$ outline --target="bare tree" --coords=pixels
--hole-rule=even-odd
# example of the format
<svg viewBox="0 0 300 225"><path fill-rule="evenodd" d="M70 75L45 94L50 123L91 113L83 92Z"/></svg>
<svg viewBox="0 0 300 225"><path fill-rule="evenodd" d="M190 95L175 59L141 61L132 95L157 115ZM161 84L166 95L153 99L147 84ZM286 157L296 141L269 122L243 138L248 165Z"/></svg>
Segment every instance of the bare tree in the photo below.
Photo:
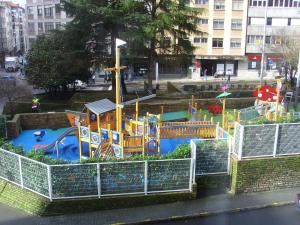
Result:
<svg viewBox="0 0 300 225"><path fill-rule="evenodd" d="M12 118L15 113L15 109L11 103L21 97L26 96L30 96L32 95L31 90L28 86L23 84L21 85L16 83L16 80L12 79L8 80L0 80L0 98L2 98L6 99L9 106L9 111Z"/></svg>

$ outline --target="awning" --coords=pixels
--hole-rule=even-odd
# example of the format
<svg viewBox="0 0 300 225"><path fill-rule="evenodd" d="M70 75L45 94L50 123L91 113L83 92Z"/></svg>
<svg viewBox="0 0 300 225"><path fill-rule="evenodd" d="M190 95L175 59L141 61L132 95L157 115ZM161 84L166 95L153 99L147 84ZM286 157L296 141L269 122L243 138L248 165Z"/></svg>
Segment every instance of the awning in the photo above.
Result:
<svg viewBox="0 0 300 225"><path fill-rule="evenodd" d="M103 113L111 111L116 109L116 104L107 99L103 99L101 100L85 104L85 107L97 115L99 115Z"/></svg>

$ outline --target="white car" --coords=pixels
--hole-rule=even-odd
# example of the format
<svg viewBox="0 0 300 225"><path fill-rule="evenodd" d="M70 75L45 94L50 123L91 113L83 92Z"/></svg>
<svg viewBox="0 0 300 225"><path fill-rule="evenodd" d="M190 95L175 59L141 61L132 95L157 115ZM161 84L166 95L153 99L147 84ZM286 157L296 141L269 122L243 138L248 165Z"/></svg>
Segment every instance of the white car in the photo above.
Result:
<svg viewBox="0 0 300 225"><path fill-rule="evenodd" d="M87 87L87 84L84 82L80 80L75 80L75 87L81 89L83 89Z"/></svg>

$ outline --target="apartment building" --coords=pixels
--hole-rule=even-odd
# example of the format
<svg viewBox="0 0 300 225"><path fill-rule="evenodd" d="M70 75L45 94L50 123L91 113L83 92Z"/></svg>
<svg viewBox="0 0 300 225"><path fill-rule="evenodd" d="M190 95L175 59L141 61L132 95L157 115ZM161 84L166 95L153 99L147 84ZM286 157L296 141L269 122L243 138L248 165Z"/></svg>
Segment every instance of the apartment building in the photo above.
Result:
<svg viewBox="0 0 300 225"><path fill-rule="evenodd" d="M13 35L14 55L19 55L23 53L24 53L25 49L24 27L24 25L25 9L21 7L17 4L11 4L12 25Z"/></svg>
<svg viewBox="0 0 300 225"><path fill-rule="evenodd" d="M13 38L12 14L10 4L9 6L8 2L0 2L0 46L1 58L3 58L5 54L9 54L13 52L14 49Z"/></svg>
<svg viewBox="0 0 300 225"><path fill-rule="evenodd" d="M248 17L247 24L246 63L247 68L249 72L253 71L256 75L261 67L262 52L265 52L264 68L268 70L276 69L281 66L284 60L281 54L281 47L285 39L300 39L300 0L249 0ZM265 47L263 44L265 38Z"/></svg>
<svg viewBox="0 0 300 225"><path fill-rule="evenodd" d="M40 35L45 34L54 29L59 29L63 26L68 22L73 19L67 15L65 11L62 10L61 5L61 0L26 0L26 31L27 29L26 36L26 45L28 50L39 34Z"/></svg>
<svg viewBox="0 0 300 225"><path fill-rule="evenodd" d="M194 52L195 58L195 66L192 73L193 78L197 79L204 70L206 70L207 75L213 75L217 74L221 75L225 72L226 74L237 75L239 74L240 69L244 69L245 42L247 22L247 8L248 4L247 0L190 0L190 6L204 9L204 13L200 15L196 22L197 22L199 27L204 34L200 36L191 36L190 38L193 44L196 48Z"/></svg>

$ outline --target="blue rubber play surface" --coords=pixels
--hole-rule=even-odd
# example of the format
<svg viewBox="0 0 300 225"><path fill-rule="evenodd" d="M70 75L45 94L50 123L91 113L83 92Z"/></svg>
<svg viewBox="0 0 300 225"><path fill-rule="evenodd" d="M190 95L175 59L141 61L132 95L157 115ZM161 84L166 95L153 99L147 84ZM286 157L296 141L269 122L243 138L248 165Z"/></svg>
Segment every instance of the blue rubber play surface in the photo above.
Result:
<svg viewBox="0 0 300 225"><path fill-rule="evenodd" d="M46 129L24 130L22 132L17 138L10 140L16 146L22 146L25 152L31 151L37 145L48 145L54 142L59 136L65 132L69 128L61 128L56 130ZM53 158L57 158L70 161L79 161L79 143L77 138L74 134L66 137L59 143L58 148L58 153L55 148L48 151L45 155ZM167 154L175 150L178 145L183 144L189 144L192 138L178 138L176 139L161 139L161 155ZM41 141L37 141L35 135L34 137L34 132L43 130L47 133L44 136ZM87 143L82 142L83 156L88 157L89 153L89 149Z"/></svg>

